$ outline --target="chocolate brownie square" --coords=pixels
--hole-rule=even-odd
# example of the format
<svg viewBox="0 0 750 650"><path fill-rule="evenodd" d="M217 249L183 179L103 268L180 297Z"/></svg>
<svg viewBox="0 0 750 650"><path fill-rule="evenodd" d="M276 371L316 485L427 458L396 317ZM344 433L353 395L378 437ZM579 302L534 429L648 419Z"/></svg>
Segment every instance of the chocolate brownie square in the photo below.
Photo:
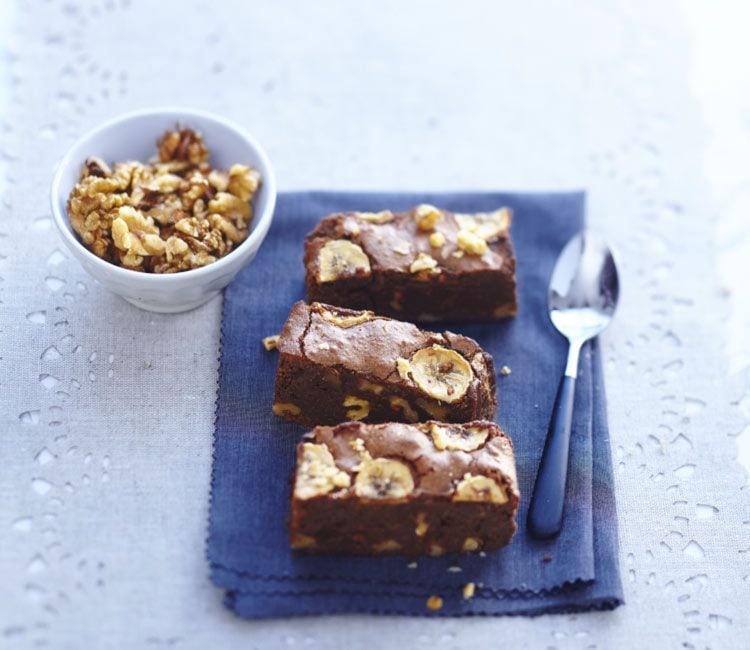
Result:
<svg viewBox="0 0 750 650"><path fill-rule="evenodd" d="M424 204L405 212L346 212L325 217L307 237L304 256L308 302L316 301L356 309L369 309L378 314L411 321L489 321L515 315L517 311L515 260L510 234L512 215L508 207L485 213L459 214Z"/></svg>
<svg viewBox="0 0 750 650"><path fill-rule="evenodd" d="M413 324L376 315L370 311L358 311L317 303L310 305L298 301L293 307L276 344L280 354L276 378L273 412L284 418L309 426L355 420L371 422L416 422L431 419L449 422L463 422L494 417L497 405L495 376L492 359L473 339L449 332L439 333L423 331Z"/></svg>
<svg viewBox="0 0 750 650"><path fill-rule="evenodd" d="M511 441L495 423L486 421L452 424L431 421L420 424L388 423L380 424L344 423L334 427L321 426L306 434L297 449L297 461L291 502L290 543L296 549L321 553L440 555L447 552L465 552L496 549L508 544L516 529L515 517L519 501L515 463Z"/></svg>

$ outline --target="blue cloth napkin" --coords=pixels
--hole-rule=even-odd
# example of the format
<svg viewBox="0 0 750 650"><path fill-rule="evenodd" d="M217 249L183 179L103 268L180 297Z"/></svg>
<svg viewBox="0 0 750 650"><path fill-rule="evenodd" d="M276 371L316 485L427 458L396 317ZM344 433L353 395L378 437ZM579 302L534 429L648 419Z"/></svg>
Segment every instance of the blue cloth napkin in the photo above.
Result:
<svg viewBox="0 0 750 650"><path fill-rule="evenodd" d="M541 543L526 536L525 517L558 382L564 367L566 344L550 323L546 307L547 285L556 257L569 238L583 227L585 203L582 193L526 194L481 193L421 194L306 192L280 195L273 226L254 263L247 267L225 291L207 554L214 584L226 590L226 605L242 617L257 618L351 612L389 613L413 615L526 614L613 608L623 602L617 556L617 528L603 380L597 345L587 345L582 356L577 387L564 528L558 539ZM518 260L520 311L516 318L497 323L446 326L476 339L494 357L498 378L498 422L513 439L522 498L518 516L519 529L511 545L497 552L418 559L314 556L291 552L288 546L286 524L295 446L305 429L281 421L270 412L277 354L263 350L261 338L279 332L293 302L304 296L302 250L304 237L321 217L335 211L405 209L424 201L459 212L487 211L507 204L514 212L512 235ZM441 595L445 606L436 612L425 608L430 595ZM477 587L473 599L463 599L463 586L472 581ZM507 377L498 371L506 364L512 371ZM439 325L429 324L429 329L442 331Z"/></svg>

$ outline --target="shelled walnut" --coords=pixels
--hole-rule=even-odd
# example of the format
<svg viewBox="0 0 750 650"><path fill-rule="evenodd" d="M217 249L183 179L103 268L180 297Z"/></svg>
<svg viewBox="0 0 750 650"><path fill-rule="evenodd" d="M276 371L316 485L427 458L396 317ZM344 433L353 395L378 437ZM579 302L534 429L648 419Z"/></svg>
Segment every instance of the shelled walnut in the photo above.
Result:
<svg viewBox="0 0 750 650"><path fill-rule="evenodd" d="M228 254L247 237L253 213L251 203L261 184L261 177L257 170L242 164L232 165L229 170L213 169L209 163L209 151L200 133L179 124L173 131L167 131L157 143L158 160L146 163L135 161L116 162L111 167L99 158L91 157L84 163L79 180L69 195L67 209L72 227L87 248L101 259L132 270L156 273L172 273L203 267Z"/></svg>

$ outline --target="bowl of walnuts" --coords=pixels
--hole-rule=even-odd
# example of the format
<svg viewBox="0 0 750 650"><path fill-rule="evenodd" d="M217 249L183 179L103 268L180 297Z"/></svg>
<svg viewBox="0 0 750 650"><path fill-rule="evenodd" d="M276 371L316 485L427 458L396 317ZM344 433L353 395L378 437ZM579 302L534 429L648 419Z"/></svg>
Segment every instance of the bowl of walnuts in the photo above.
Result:
<svg viewBox="0 0 750 650"><path fill-rule="evenodd" d="M270 163L261 146L239 127L218 116L190 109L162 108L129 113L112 120L87 133L69 150L56 169L51 186L51 206L54 220L67 247L93 278L137 307L152 311L170 313L191 310L218 294L257 253L269 229L276 202L275 178Z"/></svg>

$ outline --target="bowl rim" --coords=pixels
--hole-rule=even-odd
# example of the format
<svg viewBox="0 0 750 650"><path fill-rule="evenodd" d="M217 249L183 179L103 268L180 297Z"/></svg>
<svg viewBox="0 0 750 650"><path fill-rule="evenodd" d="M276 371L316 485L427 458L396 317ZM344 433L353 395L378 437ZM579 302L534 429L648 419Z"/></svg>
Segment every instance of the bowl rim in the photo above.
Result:
<svg viewBox="0 0 750 650"><path fill-rule="evenodd" d="M274 214L277 196L275 175L268 156L258 141L236 123L209 111L177 106L161 106L132 111L118 115L87 131L72 144L56 166L50 187L50 202L54 222L68 247L78 249L88 261L125 280L136 280L152 284L167 284L214 275L235 261L242 251L252 248L256 241L259 247L270 227ZM227 127L252 148L265 169L265 176L262 180L267 196L266 209L258 216L258 222L245 240L231 252L206 266L174 273L147 273L119 266L96 256L74 234L70 225L67 209L61 210L58 201L63 172L73 163L73 152L86 142L102 132L115 127L127 124L132 119L151 115L173 115L178 122L182 117L187 121L192 115Z"/></svg>

